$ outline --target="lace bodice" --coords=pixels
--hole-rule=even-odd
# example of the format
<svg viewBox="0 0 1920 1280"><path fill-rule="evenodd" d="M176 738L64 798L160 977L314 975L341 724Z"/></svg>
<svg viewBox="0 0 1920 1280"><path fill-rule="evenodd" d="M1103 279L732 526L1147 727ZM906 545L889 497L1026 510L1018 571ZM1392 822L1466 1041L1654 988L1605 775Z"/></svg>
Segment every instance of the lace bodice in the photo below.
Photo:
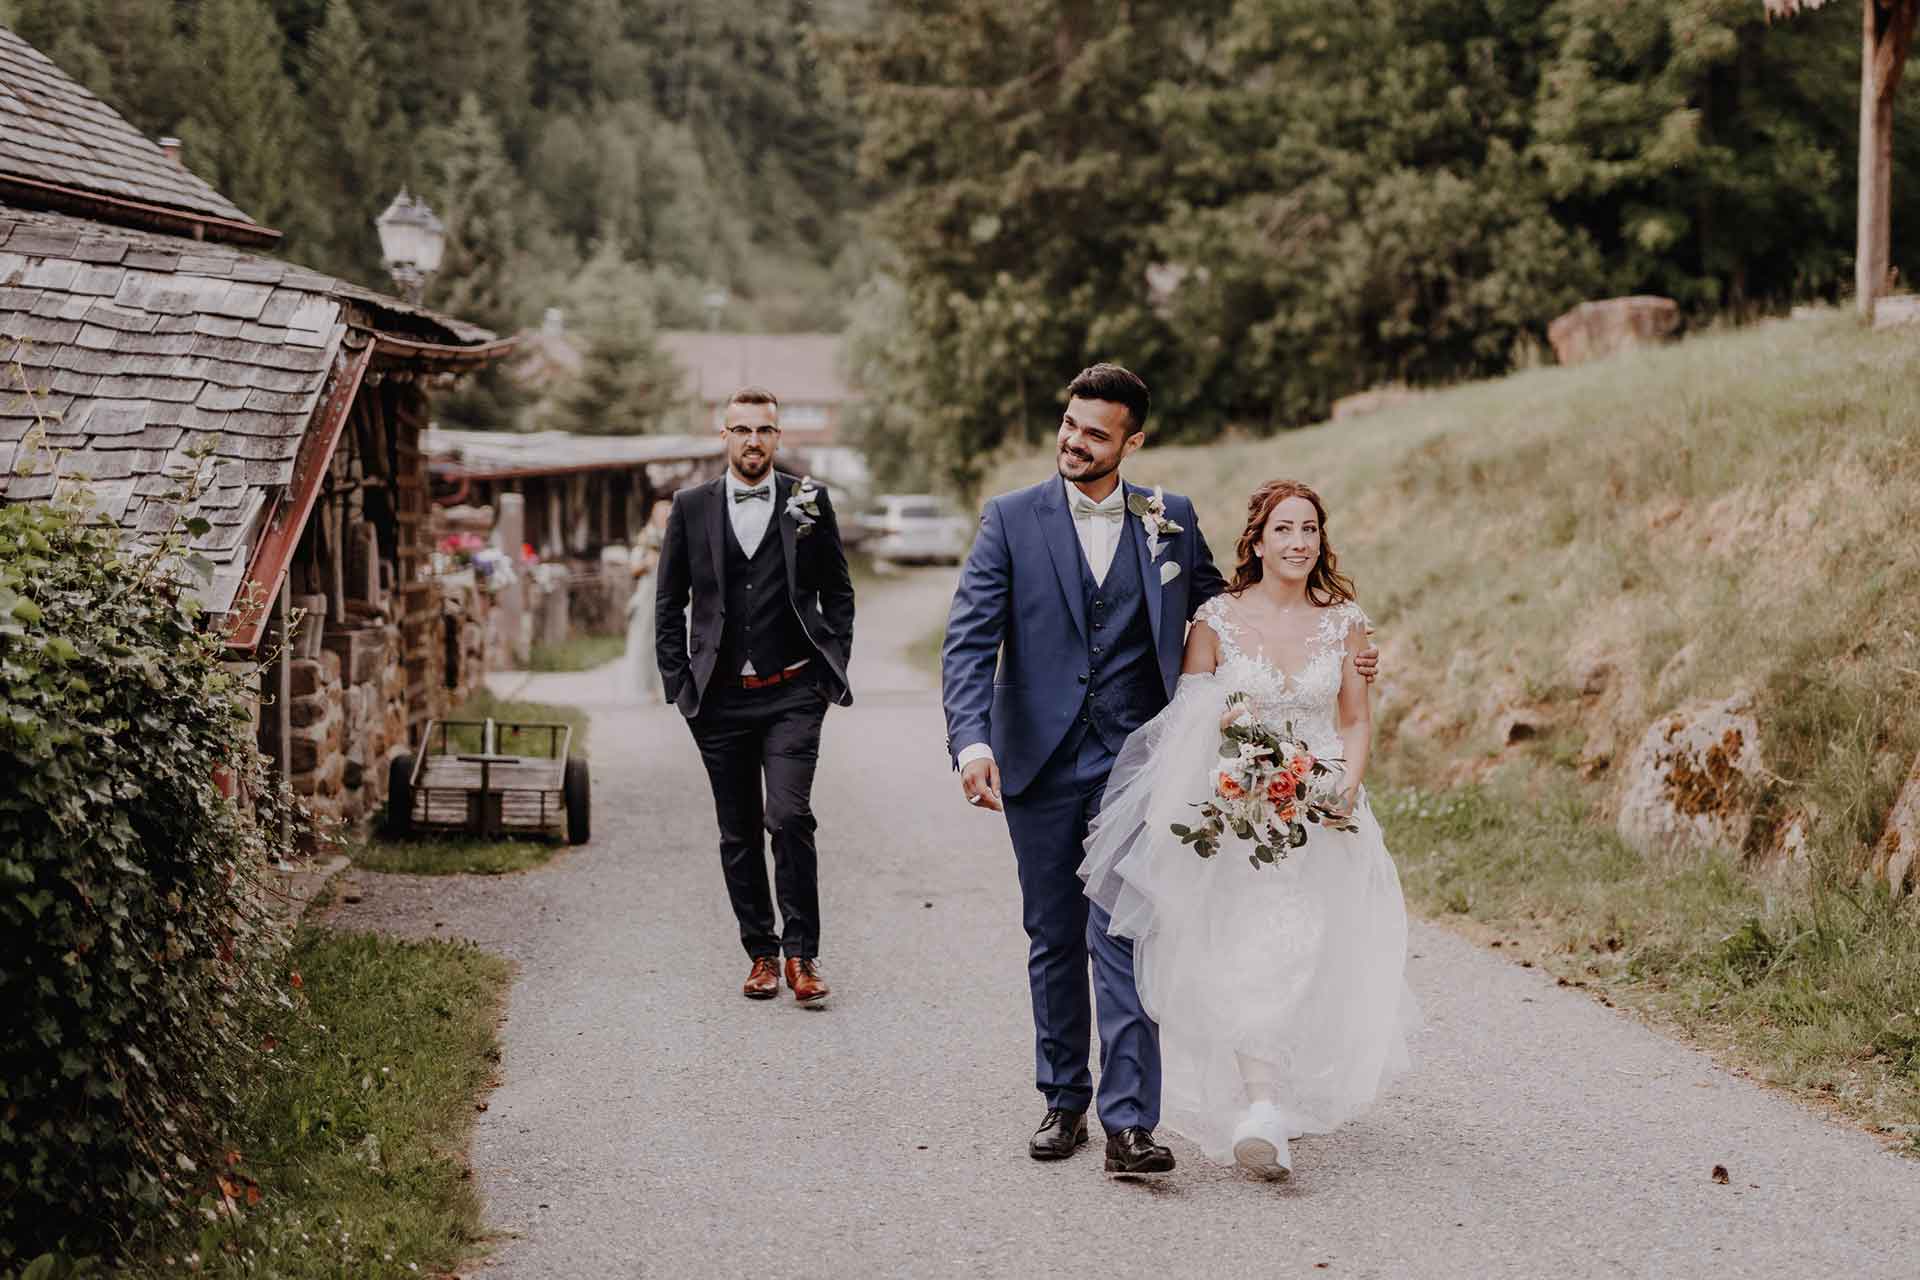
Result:
<svg viewBox="0 0 1920 1280"><path fill-rule="evenodd" d="M1354 623L1366 624L1366 616L1356 603L1344 602L1319 610L1318 625L1307 641L1305 665L1291 674L1269 659L1246 627L1232 618L1234 603L1225 595L1208 600L1195 615L1219 637L1220 659L1216 674L1229 691L1248 692L1256 715L1263 721L1277 726L1290 722L1315 753L1331 759L1344 751L1337 727L1337 702L1343 676L1346 639ZM1247 653L1246 644L1253 643L1255 651Z"/></svg>

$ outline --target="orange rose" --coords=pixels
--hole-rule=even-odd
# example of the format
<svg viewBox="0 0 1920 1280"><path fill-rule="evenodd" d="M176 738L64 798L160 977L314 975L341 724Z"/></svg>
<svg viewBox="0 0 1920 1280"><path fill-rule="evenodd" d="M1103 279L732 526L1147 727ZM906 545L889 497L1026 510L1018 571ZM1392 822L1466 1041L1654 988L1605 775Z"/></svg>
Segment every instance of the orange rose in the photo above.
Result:
<svg viewBox="0 0 1920 1280"><path fill-rule="evenodd" d="M1290 772L1278 772L1268 781L1265 792L1268 802L1275 805L1284 804L1292 800L1297 793L1298 783Z"/></svg>
<svg viewBox="0 0 1920 1280"><path fill-rule="evenodd" d="M1245 796L1246 792L1244 786L1231 772L1224 770L1218 773L1215 786L1217 794L1224 799L1236 800Z"/></svg>
<svg viewBox="0 0 1920 1280"><path fill-rule="evenodd" d="M1290 825L1298 819L1298 807L1292 803L1287 803L1279 809L1276 815L1277 822L1282 825Z"/></svg>
<svg viewBox="0 0 1920 1280"><path fill-rule="evenodd" d="M1314 757L1308 753L1303 753L1294 757L1289 763L1288 767L1293 776L1297 779L1304 779L1309 776L1315 763Z"/></svg>

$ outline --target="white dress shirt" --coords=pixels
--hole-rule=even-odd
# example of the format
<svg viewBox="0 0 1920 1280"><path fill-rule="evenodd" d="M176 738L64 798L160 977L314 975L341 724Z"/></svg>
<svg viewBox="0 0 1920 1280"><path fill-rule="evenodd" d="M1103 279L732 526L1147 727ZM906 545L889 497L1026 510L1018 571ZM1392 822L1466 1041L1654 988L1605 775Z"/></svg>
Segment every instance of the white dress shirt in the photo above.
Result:
<svg viewBox="0 0 1920 1280"><path fill-rule="evenodd" d="M1082 550L1096 585L1103 585L1123 529L1126 512L1124 484L1117 484L1107 498L1095 504L1075 486L1063 478L1062 482ZM1095 518L1094 511L1101 513L1104 518Z"/></svg>
<svg viewBox="0 0 1920 1280"><path fill-rule="evenodd" d="M761 482L752 486L742 480L729 468L725 474L727 510L734 534L748 558L756 553L774 517L777 491L776 473L770 468ZM765 496L736 501L735 492L762 486L767 490ZM758 675L749 659L743 663L740 674L748 676ZM807 664L804 659L786 669L794 670Z"/></svg>
<svg viewBox="0 0 1920 1280"><path fill-rule="evenodd" d="M1124 528L1126 492L1124 482L1118 483L1106 499L1095 505L1074 484L1063 477L1061 481L1079 542L1088 567L1097 585L1103 585ZM958 752L956 759L962 769L976 759L994 759L990 744L982 742L967 745ZM1097 518L1089 508L1104 512L1118 512L1118 518Z"/></svg>
<svg viewBox="0 0 1920 1280"><path fill-rule="evenodd" d="M777 490L775 475L771 468L758 484L750 485L743 481L729 468L725 474L728 516L734 533L746 555L751 558L756 552L774 516L774 500ZM742 501L735 498L737 492L764 486L767 492L764 497Z"/></svg>

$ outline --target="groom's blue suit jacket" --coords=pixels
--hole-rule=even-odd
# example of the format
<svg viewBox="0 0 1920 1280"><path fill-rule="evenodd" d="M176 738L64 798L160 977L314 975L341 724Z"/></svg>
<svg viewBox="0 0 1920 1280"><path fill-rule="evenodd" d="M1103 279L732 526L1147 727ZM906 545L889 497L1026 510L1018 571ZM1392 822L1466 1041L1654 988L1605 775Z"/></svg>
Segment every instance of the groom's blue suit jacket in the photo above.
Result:
<svg viewBox="0 0 1920 1280"><path fill-rule="evenodd" d="M1052 477L1042 483L990 499L983 509L980 529L956 588L943 647L943 696L950 756L975 743L988 742L1000 767L1003 794L1022 793L1066 736L1087 697L1090 647L1082 552L1061 479ZM1121 541L1119 552L1138 556L1164 701L1170 699L1179 676L1187 624L1197 607L1224 589L1188 498L1165 493L1166 514L1183 532L1163 535L1159 556L1150 557L1144 531ZM1151 490L1127 483L1127 494L1151 495Z"/></svg>

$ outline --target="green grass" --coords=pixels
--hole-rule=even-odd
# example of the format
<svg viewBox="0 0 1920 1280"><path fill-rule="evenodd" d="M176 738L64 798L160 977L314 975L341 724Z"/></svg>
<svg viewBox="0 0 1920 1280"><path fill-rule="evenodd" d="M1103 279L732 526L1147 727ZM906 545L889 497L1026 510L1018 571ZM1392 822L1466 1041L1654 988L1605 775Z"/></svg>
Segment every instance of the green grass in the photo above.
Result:
<svg viewBox="0 0 1920 1280"><path fill-rule="evenodd" d="M625 635L576 635L559 645L534 645L531 649L526 670L537 672L573 672L590 670L622 658L625 653Z"/></svg>
<svg viewBox="0 0 1920 1280"><path fill-rule="evenodd" d="M1312 483L1329 502L1328 534L1378 626L1384 674L1375 698L1376 784L1413 787L1445 821L1400 812L1389 829L1415 903L1484 935L1539 935L1570 981L1605 980L1608 996L1667 1019L1766 1078L1833 1099L1868 1124L1914 1124L1920 1085L1910 1045L1920 1032L1920 923L1859 886L1869 855L1920 741L1920 590L1920 346L1912 330L1862 331L1850 317L1833 316L1716 333L1582 367L1543 369L1435 394L1378 415L1257 439L1148 449L1127 466L1129 478L1191 495L1216 557L1228 568L1251 488L1280 475ZM1746 848L1672 859L1643 860L1611 835L1626 756L1654 721L1685 703L1749 694L1770 779ZM1049 455L1030 452L999 461L985 491L1029 484L1052 470ZM1798 818L1808 835L1808 872L1776 875L1782 834ZM1545 723L1540 738L1511 748L1500 737L1500 714L1521 707Z"/></svg>
<svg viewBox="0 0 1920 1280"><path fill-rule="evenodd" d="M469 945L408 942L307 928L297 942L291 967L301 978L296 1009L285 1011L273 1031L275 1068L263 1073L244 1104L238 1159L226 1173L238 1214L210 1195L188 1230L146 1245L124 1275L157 1280L191 1273L219 1277L272 1276L289 1280L444 1276L472 1256L481 1237L480 1206L464 1156L478 1101L492 1080L499 1054L494 1027L508 978L508 964Z"/></svg>
<svg viewBox="0 0 1920 1280"><path fill-rule="evenodd" d="M591 720L585 711L571 706L520 700L501 699L488 690L482 689L446 716L450 720L478 721L490 718L498 722L539 723L563 723L573 727L572 752L585 755ZM480 744L475 730L460 730L453 735L453 740L465 750L477 750Z"/></svg>
<svg viewBox="0 0 1920 1280"><path fill-rule="evenodd" d="M463 874L504 874L541 866L567 845L556 839L486 839L456 835L422 835L396 840L374 834L348 850L355 866L377 872L426 875ZM451 720L494 720L502 722L564 723L574 727L572 754L586 755L589 720L584 710L564 705L501 699L484 689L447 716ZM463 728L449 732L455 746L462 750L479 750L481 732ZM496 745L506 751L540 754L546 742L516 742L511 737L498 739Z"/></svg>
<svg viewBox="0 0 1920 1280"><path fill-rule="evenodd" d="M490 875L524 871L544 864L567 845L557 839L541 840L512 839L490 840L452 835L435 835L402 839L370 838L350 849L353 866L375 872L423 875L473 874Z"/></svg>

